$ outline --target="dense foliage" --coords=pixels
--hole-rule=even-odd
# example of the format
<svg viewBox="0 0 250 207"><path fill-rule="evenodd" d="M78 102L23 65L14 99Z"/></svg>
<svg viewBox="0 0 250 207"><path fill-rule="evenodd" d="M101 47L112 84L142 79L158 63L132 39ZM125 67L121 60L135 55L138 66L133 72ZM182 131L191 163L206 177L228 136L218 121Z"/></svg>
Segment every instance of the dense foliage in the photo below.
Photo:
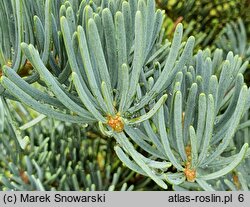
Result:
<svg viewBox="0 0 250 207"><path fill-rule="evenodd" d="M0 190L7 190L211 190L246 190L250 189L249 171L250 167L249 132L250 120L249 116L250 94L247 82L250 52L248 19L246 7L250 7L248 1L244 1L244 7L237 1L165 1L143 0L91 0L65 1L41 0L43 1L21 0L14 1L2 0L0 4L0 95Z"/></svg>

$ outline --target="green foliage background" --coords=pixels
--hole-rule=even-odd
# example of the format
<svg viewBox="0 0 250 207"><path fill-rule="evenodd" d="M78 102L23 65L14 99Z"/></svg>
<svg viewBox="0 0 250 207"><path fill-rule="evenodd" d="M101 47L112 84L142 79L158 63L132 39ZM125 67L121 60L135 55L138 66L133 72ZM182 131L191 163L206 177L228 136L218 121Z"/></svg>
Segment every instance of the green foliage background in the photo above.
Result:
<svg viewBox="0 0 250 207"><path fill-rule="evenodd" d="M0 74L1 78L0 93L0 190L196 190L250 190L250 152L247 144L250 140L249 125L250 89L245 85L250 85L249 71L250 47L249 43L250 33L250 2L246 0L192 0L188 1L162 0L157 1L145 0L114 1L110 0L34 1L30 0L6 1L0 1ZM113 128L110 119L115 122L117 128ZM162 10L166 15L164 19Z"/></svg>

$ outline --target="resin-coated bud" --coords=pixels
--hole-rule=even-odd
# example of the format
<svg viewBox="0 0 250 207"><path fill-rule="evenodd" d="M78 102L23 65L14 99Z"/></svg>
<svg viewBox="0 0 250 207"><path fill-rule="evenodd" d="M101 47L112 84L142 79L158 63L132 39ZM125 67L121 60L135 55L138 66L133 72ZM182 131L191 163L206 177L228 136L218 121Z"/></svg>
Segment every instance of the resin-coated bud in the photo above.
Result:
<svg viewBox="0 0 250 207"><path fill-rule="evenodd" d="M114 116L108 115L107 118L107 122L108 126L109 126L116 132L122 132L124 128L124 123L121 116L120 117L120 113L118 113Z"/></svg>

